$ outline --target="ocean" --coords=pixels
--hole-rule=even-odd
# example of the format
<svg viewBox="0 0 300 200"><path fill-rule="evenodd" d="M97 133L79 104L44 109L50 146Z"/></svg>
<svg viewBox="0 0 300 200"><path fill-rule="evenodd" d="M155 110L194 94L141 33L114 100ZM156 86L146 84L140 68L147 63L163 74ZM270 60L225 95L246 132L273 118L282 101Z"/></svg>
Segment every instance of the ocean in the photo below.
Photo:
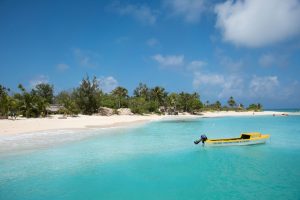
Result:
<svg viewBox="0 0 300 200"><path fill-rule="evenodd" d="M82 199L86 200L113 199L161 199L165 200L172 199L273 199L300 199L300 115L292 115L288 116L260 116L238 117L206 118L187 120L170 120L153 122L137 127L79 131L75 133L65 133L61 131L53 133L43 132L37 140L34 135L22 136L26 138L0 138L0 191L0 200L11 200L16 199L29 200L71 200ZM246 146L216 147L204 147L192 143L202 134L206 134L208 138L233 137L239 136L240 132L251 132L256 131L271 134L271 139L265 144ZM25 145L19 141L26 141Z"/></svg>

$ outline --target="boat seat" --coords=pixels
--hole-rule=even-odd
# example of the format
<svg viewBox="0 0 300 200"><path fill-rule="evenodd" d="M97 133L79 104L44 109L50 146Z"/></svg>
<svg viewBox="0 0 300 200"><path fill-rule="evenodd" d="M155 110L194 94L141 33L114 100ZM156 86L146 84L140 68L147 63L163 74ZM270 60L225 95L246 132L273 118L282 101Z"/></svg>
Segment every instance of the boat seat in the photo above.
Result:
<svg viewBox="0 0 300 200"><path fill-rule="evenodd" d="M241 139L250 139L250 135L244 134L242 134Z"/></svg>

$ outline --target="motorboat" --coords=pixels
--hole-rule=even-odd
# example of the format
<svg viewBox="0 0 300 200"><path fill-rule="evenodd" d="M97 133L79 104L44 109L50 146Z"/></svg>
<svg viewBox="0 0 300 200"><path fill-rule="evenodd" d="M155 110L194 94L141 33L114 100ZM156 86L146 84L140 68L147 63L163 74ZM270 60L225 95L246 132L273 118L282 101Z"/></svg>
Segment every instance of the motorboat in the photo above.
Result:
<svg viewBox="0 0 300 200"><path fill-rule="evenodd" d="M262 134L258 132L251 132L249 133L241 133L240 137L235 138L231 138L213 139L208 139L205 135L201 135L201 137L200 139L195 141L194 143L197 144L201 142L202 142L203 146L223 146L242 145L249 145L266 143L266 142L270 137L270 135L268 134Z"/></svg>

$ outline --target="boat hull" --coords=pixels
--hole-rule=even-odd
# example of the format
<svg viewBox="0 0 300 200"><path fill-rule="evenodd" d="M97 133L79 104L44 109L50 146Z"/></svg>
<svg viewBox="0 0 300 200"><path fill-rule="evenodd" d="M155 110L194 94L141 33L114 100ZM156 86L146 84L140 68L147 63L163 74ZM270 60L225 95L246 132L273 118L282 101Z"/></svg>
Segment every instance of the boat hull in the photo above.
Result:
<svg viewBox="0 0 300 200"><path fill-rule="evenodd" d="M205 146L211 147L218 146L232 146L239 145L237 146L246 145L263 144L267 142L268 138L262 138L264 139L259 139L255 140L251 139L248 140L248 139L239 140L235 141L216 141L212 142L208 141L205 143Z"/></svg>
<svg viewBox="0 0 300 200"><path fill-rule="evenodd" d="M243 140L231 142L213 142L211 143L207 142L206 141L205 146L227 146L244 145L249 145L258 144L262 144L266 143L268 139L261 139L259 140Z"/></svg>

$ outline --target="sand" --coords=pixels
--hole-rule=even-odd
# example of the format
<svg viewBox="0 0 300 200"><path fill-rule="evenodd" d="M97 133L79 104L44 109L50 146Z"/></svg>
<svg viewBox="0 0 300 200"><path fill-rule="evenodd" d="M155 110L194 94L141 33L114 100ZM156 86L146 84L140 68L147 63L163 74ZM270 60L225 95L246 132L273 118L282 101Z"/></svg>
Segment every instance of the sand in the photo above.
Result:
<svg viewBox="0 0 300 200"><path fill-rule="evenodd" d="M174 116L154 115L124 115L102 116L92 116L80 115L77 117L70 117L64 118L60 115L55 115L50 117L44 118L34 118L28 119L22 118L18 118L15 120L10 119L0 120L0 135L12 134L29 133L48 130L75 129L100 128L109 128L114 127L127 126L144 123L156 120L173 119L199 118L204 117L213 117L236 116L250 116L273 115L282 116L283 113L270 111L258 112L247 112L221 111L219 112L206 112L199 116L186 114Z"/></svg>

